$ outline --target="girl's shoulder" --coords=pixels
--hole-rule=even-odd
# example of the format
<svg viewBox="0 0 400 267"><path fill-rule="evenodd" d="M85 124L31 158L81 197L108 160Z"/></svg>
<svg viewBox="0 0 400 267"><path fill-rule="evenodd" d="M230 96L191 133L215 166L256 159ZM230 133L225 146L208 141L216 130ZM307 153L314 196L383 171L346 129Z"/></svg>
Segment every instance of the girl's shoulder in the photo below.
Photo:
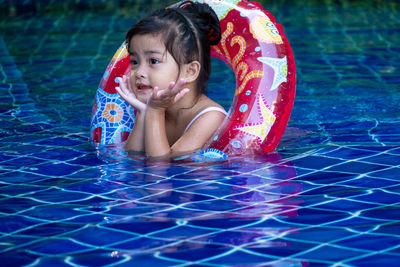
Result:
<svg viewBox="0 0 400 267"><path fill-rule="evenodd" d="M216 116L217 116L216 120L221 120L221 118L225 117L227 113L223 107L214 101L207 97L208 96L203 95L201 99L199 100L198 105L192 115L192 119L190 121L187 125L184 132L188 131L189 128L202 117L206 117L206 113L207 115L207 119L212 119Z"/></svg>

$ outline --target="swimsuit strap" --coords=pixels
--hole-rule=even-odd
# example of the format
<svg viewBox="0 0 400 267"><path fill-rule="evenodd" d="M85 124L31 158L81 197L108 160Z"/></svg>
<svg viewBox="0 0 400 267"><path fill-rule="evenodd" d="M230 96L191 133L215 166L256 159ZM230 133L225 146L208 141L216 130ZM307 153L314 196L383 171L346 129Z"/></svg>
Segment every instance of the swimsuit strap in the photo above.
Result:
<svg viewBox="0 0 400 267"><path fill-rule="evenodd" d="M185 129L185 133L189 128L199 117L205 113L212 111L218 111L226 115L227 113L223 108L217 107L209 107L207 108L206 108L197 114L189 123Z"/></svg>

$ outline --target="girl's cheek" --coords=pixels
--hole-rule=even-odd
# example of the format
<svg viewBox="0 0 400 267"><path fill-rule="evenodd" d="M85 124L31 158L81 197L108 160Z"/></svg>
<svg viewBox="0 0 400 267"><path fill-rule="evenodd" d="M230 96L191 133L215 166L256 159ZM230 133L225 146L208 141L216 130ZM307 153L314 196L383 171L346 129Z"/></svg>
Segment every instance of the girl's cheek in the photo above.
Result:
<svg viewBox="0 0 400 267"><path fill-rule="evenodd" d="M134 88L135 84L135 82L133 76L134 78L133 73L131 70L131 73L129 81L131 88Z"/></svg>

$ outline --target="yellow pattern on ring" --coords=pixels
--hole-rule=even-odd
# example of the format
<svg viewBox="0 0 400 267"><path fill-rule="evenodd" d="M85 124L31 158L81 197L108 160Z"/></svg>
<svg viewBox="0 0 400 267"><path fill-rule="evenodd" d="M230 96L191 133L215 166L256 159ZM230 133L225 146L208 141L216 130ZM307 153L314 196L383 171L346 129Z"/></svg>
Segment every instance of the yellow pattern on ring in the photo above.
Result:
<svg viewBox="0 0 400 267"><path fill-rule="evenodd" d="M262 42L269 43L279 44L283 44L282 37L280 36L278 31L276 27L272 22L267 16L258 16L251 21L250 26L250 31L253 35L254 38Z"/></svg>
<svg viewBox="0 0 400 267"><path fill-rule="evenodd" d="M102 116L112 123L117 123L121 121L123 116L123 110L118 104L114 103L108 103L105 108L102 114Z"/></svg>

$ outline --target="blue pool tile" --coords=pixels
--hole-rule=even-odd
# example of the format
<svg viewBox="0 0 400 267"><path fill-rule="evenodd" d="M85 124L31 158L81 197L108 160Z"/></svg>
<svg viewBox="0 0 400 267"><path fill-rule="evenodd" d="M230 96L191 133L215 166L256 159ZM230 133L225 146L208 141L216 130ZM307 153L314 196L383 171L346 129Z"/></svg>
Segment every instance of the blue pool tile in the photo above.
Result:
<svg viewBox="0 0 400 267"><path fill-rule="evenodd" d="M375 177L380 177L392 179L398 181L400 180L400 168L398 167L391 167L378 171L373 172L368 175Z"/></svg>
<svg viewBox="0 0 400 267"><path fill-rule="evenodd" d="M329 185L315 188L303 193L302 196L314 196L320 195L318 196L323 196L327 195L331 197L345 197L359 195L365 194L365 190L363 188L359 188L352 186L347 186L336 184L337 185L333 184L334 185Z"/></svg>
<svg viewBox="0 0 400 267"><path fill-rule="evenodd" d="M119 182L125 184L133 186L143 186L146 184L151 184L161 182L159 181L170 180L166 177L162 177L155 175L145 173L141 172L130 172L126 173L110 172L110 176L114 176L113 177L112 179L104 179L103 182L108 184L117 183ZM104 176L104 172L103 171L102 176Z"/></svg>
<svg viewBox="0 0 400 267"><path fill-rule="evenodd" d="M12 184L12 183L7 186L3 186L0 190L1 195L2 194L7 195L10 197L18 196L18 197L22 196L26 196L31 194L35 192L40 192L48 190L48 188L44 186L39 186L28 184L22 183L18 184ZM14 181L12 182L17 182L18 183L18 181Z"/></svg>
<svg viewBox="0 0 400 267"><path fill-rule="evenodd" d="M84 168L86 169L77 170L67 175L66 176L66 177L77 178L101 178L104 174L100 168L89 168L91 169Z"/></svg>
<svg viewBox="0 0 400 267"><path fill-rule="evenodd" d="M2 165L7 166L9 166L13 168L17 168L21 166L32 166L45 162L44 160L32 157L28 157L28 156L26 157L20 157L5 161L2 162Z"/></svg>
<svg viewBox="0 0 400 267"><path fill-rule="evenodd" d="M387 168L387 165L374 164L370 163L359 162L355 161L356 162L348 162L344 163L334 166L328 168L329 171L346 172L358 174L371 172L384 169Z"/></svg>
<svg viewBox="0 0 400 267"><path fill-rule="evenodd" d="M325 155L345 159L349 158L353 159L364 158L362 157L372 156L376 154L374 151L367 150L363 149L358 149L350 147L342 147L340 148L335 150L331 152L325 154Z"/></svg>
<svg viewBox="0 0 400 267"><path fill-rule="evenodd" d="M1 262L3 266L22 266L30 264L38 259L39 257L40 256L29 253L25 251L17 251L15 252L9 253L6 255L0 255Z"/></svg>
<svg viewBox="0 0 400 267"><path fill-rule="evenodd" d="M107 223L107 224L103 226L112 229L116 229L136 234L144 234L142 235L149 234L162 230L168 229L172 227L172 228L176 226L176 223L173 221L153 221L150 220L146 221L132 221L127 223L119 222L111 223Z"/></svg>
<svg viewBox="0 0 400 267"><path fill-rule="evenodd" d="M229 246L213 244L208 244L189 242L183 242L176 245L177 249L176 251L169 251L166 248L164 253L162 250L161 256L177 260L188 261L194 261L219 255L230 250Z"/></svg>
<svg viewBox="0 0 400 267"><path fill-rule="evenodd" d="M260 176L252 174L243 174L241 175L235 175L228 178L226 180L220 181L220 183L225 184L242 187L251 187L258 186L261 184L273 184L279 182L279 181L272 179L269 178L269 176Z"/></svg>
<svg viewBox="0 0 400 267"><path fill-rule="evenodd" d="M66 262L65 257L39 257L35 263L35 267L36 266L40 267L51 266L65 267L72 266Z"/></svg>
<svg viewBox="0 0 400 267"><path fill-rule="evenodd" d="M318 172L306 175L303 179L318 184L334 184L340 182L342 182L353 178L356 176L353 174L336 172L332 172L320 171Z"/></svg>
<svg viewBox="0 0 400 267"><path fill-rule="evenodd" d="M397 221L394 222L388 222L379 226L380 227L376 229L373 231L379 234L379 233L391 235L395 235L398 236L398 234L399 222Z"/></svg>
<svg viewBox="0 0 400 267"><path fill-rule="evenodd" d="M395 218L400 218L400 204L396 204L398 205L382 206L378 206L377 208L365 210L361 213L362 216L372 218L385 220L389 220L394 217Z"/></svg>
<svg viewBox="0 0 400 267"><path fill-rule="evenodd" d="M48 178L36 179L38 180L31 183L39 187L50 187L54 186L63 187L73 186L75 184L79 184L81 180L77 179L65 178L58 177L56 178Z"/></svg>
<svg viewBox="0 0 400 267"><path fill-rule="evenodd" d="M158 179L156 184L149 184L143 187L146 188L150 189L153 188L174 188L178 189L182 187L185 188L190 185L194 185L197 184L202 183L201 181L199 182L200 181L186 179L182 180L171 178L169 179L159 180ZM128 183L131 184L133 183Z"/></svg>
<svg viewBox="0 0 400 267"><path fill-rule="evenodd" d="M394 248L398 247L400 243L400 236L396 237L397 236L387 236L372 234L363 234L344 240L333 243L342 247L353 248L357 248L365 250L371 250L373 247L373 251L388 250L386 249Z"/></svg>
<svg viewBox="0 0 400 267"><path fill-rule="evenodd" d="M207 200L212 199L212 197L200 194L194 193L190 193L171 191L170 193L166 194L157 195L153 195L146 197L142 199L143 202L154 203L160 203L179 204L189 201L194 203L199 201L203 202Z"/></svg>
<svg viewBox="0 0 400 267"><path fill-rule="evenodd" d="M83 167L63 163L55 162L53 163L47 163L39 165L37 165L35 170L31 171L35 173L49 176L58 176L69 175L81 169Z"/></svg>
<svg viewBox="0 0 400 267"><path fill-rule="evenodd" d="M366 145L366 146L355 145L354 148L366 150L372 151L376 153L383 152L388 150L392 150L397 147L383 146L370 146Z"/></svg>
<svg viewBox="0 0 400 267"><path fill-rule="evenodd" d="M382 205L394 203L399 203L400 201L400 195L397 193L393 193L388 190L374 189L370 190L369 190L368 194L361 196L354 197L353 199L357 200L370 202L375 203Z"/></svg>
<svg viewBox="0 0 400 267"><path fill-rule="evenodd" d="M38 202L28 198L8 197L6 201L5 197L0 200L0 212L2 213L11 214L15 214L25 210L30 209L35 206L40 205L40 202Z"/></svg>
<svg viewBox="0 0 400 267"><path fill-rule="evenodd" d="M292 230L284 237L290 240L292 239L297 240L302 240L305 242L315 243L315 244L328 242L328 241L340 239L348 237L354 235L349 229L345 229L337 227L331 227L327 228L322 226L318 226L316 227L308 227L305 229L296 229L296 228Z"/></svg>
<svg viewBox="0 0 400 267"><path fill-rule="evenodd" d="M173 178L176 179L192 179L211 180L215 180L224 179L224 177L227 177L234 174L234 173L226 171L214 171L210 172L209 170L205 169L201 170L197 170L189 172L174 175Z"/></svg>
<svg viewBox="0 0 400 267"><path fill-rule="evenodd" d="M379 154L379 155L363 159L363 161L368 162L381 164L393 166L400 165L400 155L383 154Z"/></svg>
<svg viewBox="0 0 400 267"><path fill-rule="evenodd" d="M45 204L40 206L35 206L33 209L25 211L21 214L28 216L39 219L50 220L54 220L54 221L73 218L74 216L78 216L86 214L85 213L77 211L77 209L75 209L80 207L81 206L67 205L60 205L56 203L50 205L49 204Z"/></svg>
<svg viewBox="0 0 400 267"><path fill-rule="evenodd" d="M371 254L364 257L353 260L351 260L345 263L347 263L356 266L365 266L369 265L376 266L381 266L396 267L400 261L400 255L394 255L387 253L381 253L377 254L371 253Z"/></svg>
<svg viewBox="0 0 400 267"><path fill-rule="evenodd" d="M387 223L388 221L383 219L379 220L380 219L370 219L366 217L361 217L350 215L346 218L343 218L343 219L330 222L329 223L328 225L334 227L344 227L348 229L350 229L357 232L360 231L370 231L376 228L378 226L376 225Z"/></svg>
<svg viewBox="0 0 400 267"><path fill-rule="evenodd" d="M152 237L159 238L165 240L173 240L177 241L180 240L189 239L193 237L194 236L199 236L206 235L214 231L211 229L207 229L196 227L194 227L183 225L180 226L175 228L172 228L166 231L163 231L156 233L153 234Z"/></svg>
<svg viewBox="0 0 400 267"><path fill-rule="evenodd" d="M181 189L180 190L190 194L201 194L208 197L215 198L221 198L228 195L233 194L238 194L238 193L247 191L247 189L238 187L235 187L218 183L208 182L210 183L208 183L203 182L198 184L185 187Z"/></svg>
<svg viewBox="0 0 400 267"><path fill-rule="evenodd" d="M191 221L190 224L194 226L203 227L208 228L225 230L233 228L241 228L241 226L246 226L247 224L251 224L255 221L251 219L247 219L243 218L242 220L235 220L235 218L229 219L222 217L216 218L209 218L206 220L199 220Z"/></svg>
<svg viewBox="0 0 400 267"><path fill-rule="evenodd" d="M332 264L336 263L349 258L357 256L360 252L358 251L339 247L326 244L310 251L305 251L301 256L297 256L300 257L306 260L318 260L322 261L329 262Z"/></svg>
<svg viewBox="0 0 400 267"><path fill-rule="evenodd" d="M125 260L125 259L118 262L118 266L124 267L139 266L175 266L177 265L177 261L165 259L164 258L160 259L159 257L155 256L152 255L154 254L138 254L132 253L128 252L121 252L122 259L125 255L129 256L129 260Z"/></svg>
<svg viewBox="0 0 400 267"><path fill-rule="evenodd" d="M74 158L82 155L82 153L76 150L70 149L63 147L61 148L51 148L43 152L35 153L35 156L40 158L47 159L52 159L56 158L63 161L65 160L69 160L72 158Z"/></svg>
<svg viewBox="0 0 400 267"><path fill-rule="evenodd" d="M233 209L236 209L241 206L236 202L232 200L224 199L217 199L213 200L210 200L191 203L186 204L185 207L191 209L195 209L206 211L221 211L219 212L225 211L229 211Z"/></svg>
<svg viewBox="0 0 400 267"><path fill-rule="evenodd" d="M68 263L70 263L70 265L91 266L97 266L101 265L102 266L110 264L114 264L118 265L120 262L124 262L126 259L123 255L114 255L113 251L109 250L102 249L98 249L95 251L92 250L87 252L82 252L74 254L68 259Z"/></svg>
<svg viewBox="0 0 400 267"><path fill-rule="evenodd" d="M99 213L101 214L91 214L83 215L76 217L71 218L67 221L71 223L88 224L94 224L105 221L106 220L113 216L109 216L111 215L105 216L106 215Z"/></svg>
<svg viewBox="0 0 400 267"><path fill-rule="evenodd" d="M15 156L3 154L4 153L0 153L0 163L7 162L16 158Z"/></svg>
<svg viewBox="0 0 400 267"><path fill-rule="evenodd" d="M40 145L53 146L66 147L70 147L81 144L81 142L79 141L77 141L68 137L52 137L36 142L35 143L35 144Z"/></svg>
<svg viewBox="0 0 400 267"><path fill-rule="evenodd" d="M149 203L138 203L130 201L125 201L117 200L113 202L110 201L106 202L98 203L99 206L103 206L108 208L107 215L136 216L144 214L153 213L158 211L163 212L167 210L171 209L171 205L166 204L152 205Z"/></svg>
<svg viewBox="0 0 400 267"><path fill-rule="evenodd" d="M0 217L0 223L1 227L0 232L8 234L16 231L20 231L25 229L26 228L36 224L40 224L43 222L40 220L38 220L34 218L17 215L10 215L6 216L2 215Z"/></svg>
<svg viewBox="0 0 400 267"><path fill-rule="evenodd" d="M83 157L79 157L73 160L68 161L69 164L73 164L81 166L98 166L104 164L104 162L98 158L94 156L81 156ZM74 157L69 157L72 158Z"/></svg>
<svg viewBox="0 0 400 267"><path fill-rule="evenodd" d="M291 217L293 216L297 216L298 206L299 201L288 199L280 199L280 200L264 204L256 204L252 206L248 206L240 209L237 209L229 213L237 217L241 217L250 219L251 218L255 219L264 216L287 216Z"/></svg>
<svg viewBox="0 0 400 267"><path fill-rule="evenodd" d="M301 167L306 168L319 170L323 168L329 167L333 165L339 164L343 162L343 160L332 158L313 156L308 156L301 159L291 161L291 163L297 166L297 167Z"/></svg>
<svg viewBox="0 0 400 267"><path fill-rule="evenodd" d="M256 252L262 254L269 255L273 256L277 258L282 257L289 257L300 252L309 250L316 246L316 244L309 243L303 242L298 242L291 240L277 239L272 240L264 242L259 242L251 245L247 247L248 250Z"/></svg>
<svg viewBox="0 0 400 267"><path fill-rule="evenodd" d="M399 184L395 181L390 179L383 179L379 177L379 175L374 176L374 172L367 175L369 176L359 176L356 178L346 181L340 182L340 184L347 185L355 187L367 189L371 188L371 184L375 188L384 188Z"/></svg>
<svg viewBox="0 0 400 267"><path fill-rule="evenodd" d="M19 234L28 236L45 237L50 237L58 235L67 234L76 230L80 228L81 226L77 224L65 223L60 223L54 222L56 223L43 223L38 225L34 227L29 227L29 228L19 232Z"/></svg>
<svg viewBox="0 0 400 267"><path fill-rule="evenodd" d="M92 196L84 191L79 192L75 191L71 191L67 189L61 189L53 187L54 188L49 188L45 190L40 191L29 194L29 197L36 198L41 198L42 201L50 203L67 203L78 202L82 200L84 200Z"/></svg>
<svg viewBox="0 0 400 267"><path fill-rule="evenodd" d="M274 257L267 255L260 254L256 254L246 251L236 251L232 249L232 252L226 253L227 255L223 254L215 259L211 259L205 263L214 264L220 266L253 266L262 265L266 266L275 264L279 267L279 264L290 266L296 266L298 262L295 260L284 260L280 261L280 260ZM301 264L298 265L301 266Z"/></svg>
<svg viewBox="0 0 400 267"><path fill-rule="evenodd" d="M87 197L88 196L92 196L91 194L101 195L102 194L106 194L115 189L123 188L122 186L117 184L114 186L111 184L106 184L109 186L106 186L100 183L84 181L71 179L70 180L66 179L65 180L63 184L61 180L60 183L57 183L57 179L52 179L52 181L48 181L55 183L52 185L57 186L62 186L65 191L67 192L69 191L74 192L85 192Z"/></svg>
<svg viewBox="0 0 400 267"><path fill-rule="evenodd" d="M86 250L90 249L90 247L72 241L68 239L56 238L52 239L48 239L35 244L35 245L25 248L29 251L51 255L64 254L68 254L77 253Z"/></svg>
<svg viewBox="0 0 400 267"><path fill-rule="evenodd" d="M15 236L17 237L7 235L6 236L0 237L0 254L10 253L11 252L16 253L14 252L18 251L24 247L36 242L37 242L37 237L31 237Z"/></svg>
<svg viewBox="0 0 400 267"><path fill-rule="evenodd" d="M68 235L68 237L72 238L80 243L87 244L93 246L105 246L116 242L120 242L124 240L128 240L137 237L137 235L132 233L118 231L111 228L106 228L94 226L89 225L89 226L80 229Z"/></svg>
<svg viewBox="0 0 400 267"><path fill-rule="evenodd" d="M244 231L240 229L236 230L229 230L209 229L209 233L197 237L193 239L193 241L205 243L222 243L234 245L243 245L247 243L252 243L265 236L261 230L258 234L257 231ZM273 232L271 229L271 233Z"/></svg>
<svg viewBox="0 0 400 267"><path fill-rule="evenodd" d="M176 220L188 220L199 217L203 217L206 216L207 218L213 216L213 213L209 211L180 208L167 208L167 209L152 213L151 216L154 218L158 218L161 220L165 219L166 217L169 218Z"/></svg>
<svg viewBox="0 0 400 267"><path fill-rule="evenodd" d="M110 248L117 251L124 251L128 253L137 254L142 254L146 253L146 250L150 252L159 250L166 246L170 245L174 242L176 242L176 240L171 240L158 238L148 237L135 237L137 238L132 238L129 240L121 240L121 242L114 244L109 245Z"/></svg>
<svg viewBox="0 0 400 267"><path fill-rule="evenodd" d="M400 148L393 147L395 148L391 149L389 153L396 155L400 155Z"/></svg>
<svg viewBox="0 0 400 267"><path fill-rule="evenodd" d="M365 202L359 201L355 201L344 199L340 199L333 201L314 206L314 207L322 209L330 210L334 210L352 212L356 212L361 211L365 209L374 208L376 207L376 204Z"/></svg>
<svg viewBox="0 0 400 267"><path fill-rule="evenodd" d="M349 217L349 214L345 212L328 210L322 210L310 208L302 208L298 210L298 216L296 217L284 218L283 221L290 223L296 223L301 225L303 224L315 226L335 221L340 221L344 220Z"/></svg>

